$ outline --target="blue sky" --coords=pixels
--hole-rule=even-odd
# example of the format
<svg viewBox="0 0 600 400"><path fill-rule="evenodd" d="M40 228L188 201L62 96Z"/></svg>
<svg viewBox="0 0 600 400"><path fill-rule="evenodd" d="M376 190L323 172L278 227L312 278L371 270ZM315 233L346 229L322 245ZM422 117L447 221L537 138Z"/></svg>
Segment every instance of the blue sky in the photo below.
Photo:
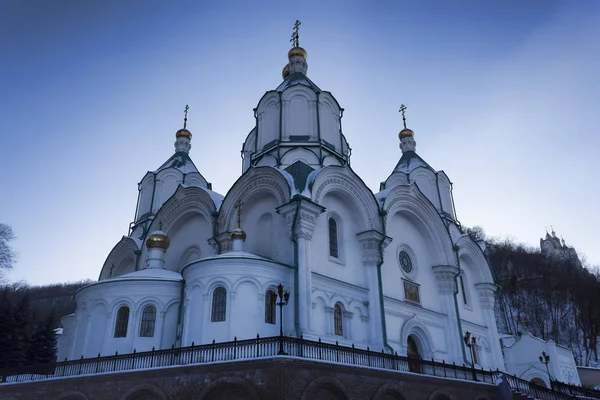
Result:
<svg viewBox="0 0 600 400"><path fill-rule="evenodd" d="M535 246L550 225L593 264L600 264L600 251L595 238L600 216L597 206L600 139L596 132L600 89L600 1L445 1L252 2L224 1L171 2L159 1L8 1L0 2L0 106L0 185L0 221L10 224L18 237L13 244L20 257L8 279L36 284L96 278L109 251L126 231L135 211L137 184L148 170L154 170L173 153L174 132L181 127L183 106L190 104L188 128L194 133L191 155L200 171L224 195L241 172L240 146L254 123L252 110L266 90L274 89L281 81L293 22L301 19L300 44L308 51L309 77L324 90L330 90L345 110L342 128L352 148L352 167L375 192L400 158L397 133L401 127L399 104L406 103L408 125L416 132L417 152L435 168L445 171L453 182L458 217L465 226L481 225L490 236L510 237Z"/></svg>

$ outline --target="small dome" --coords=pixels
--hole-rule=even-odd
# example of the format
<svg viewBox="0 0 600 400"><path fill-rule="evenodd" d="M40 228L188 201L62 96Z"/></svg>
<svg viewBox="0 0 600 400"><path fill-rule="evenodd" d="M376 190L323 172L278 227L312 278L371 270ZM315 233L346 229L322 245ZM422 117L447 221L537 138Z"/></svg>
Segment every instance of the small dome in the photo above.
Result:
<svg viewBox="0 0 600 400"><path fill-rule="evenodd" d="M158 230L152 233L146 240L146 245L149 249L154 248L161 248L165 250L169 247L170 243L169 239L165 232Z"/></svg>
<svg viewBox="0 0 600 400"><path fill-rule="evenodd" d="M404 129L400 131L399 136L400 139L408 137L414 137L414 133L411 129L405 128Z"/></svg>
<svg viewBox="0 0 600 400"><path fill-rule="evenodd" d="M293 47L288 53L288 59L291 59L292 56L300 56L306 59L307 57L307 52L301 47Z"/></svg>
<svg viewBox="0 0 600 400"><path fill-rule="evenodd" d="M176 132L176 138L184 137L190 140L192 139L192 135L190 131L184 128L182 128Z"/></svg>
<svg viewBox="0 0 600 400"><path fill-rule="evenodd" d="M282 72L282 78L285 80L289 75L289 64L286 64L283 69Z"/></svg>
<svg viewBox="0 0 600 400"><path fill-rule="evenodd" d="M242 229L238 228L235 228L231 235L232 240L233 239L240 239L245 240L246 238L246 234Z"/></svg>

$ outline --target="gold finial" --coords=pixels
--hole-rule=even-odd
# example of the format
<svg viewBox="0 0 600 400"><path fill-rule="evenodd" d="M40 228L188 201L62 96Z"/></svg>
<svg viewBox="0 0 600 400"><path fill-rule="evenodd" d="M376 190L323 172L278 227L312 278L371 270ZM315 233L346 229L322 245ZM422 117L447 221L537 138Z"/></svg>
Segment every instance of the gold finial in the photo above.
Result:
<svg viewBox="0 0 600 400"><path fill-rule="evenodd" d="M184 123L183 128L186 129L187 120L187 116L189 108L190 107L186 104L184 111Z"/></svg>
<svg viewBox="0 0 600 400"><path fill-rule="evenodd" d="M242 203L241 199L238 199L235 204L235 206L237 210L237 228L240 229L241 229L241 211L243 203Z"/></svg>
<svg viewBox="0 0 600 400"><path fill-rule="evenodd" d="M400 107L399 112L401 113L403 121L404 126L405 130L407 128L406 124L405 111L407 108L403 103Z"/></svg>
<svg viewBox="0 0 600 400"><path fill-rule="evenodd" d="M297 19L294 25L293 30L293 32L290 41L293 45L293 47L299 47L299 33L298 33L301 22L298 20Z"/></svg>

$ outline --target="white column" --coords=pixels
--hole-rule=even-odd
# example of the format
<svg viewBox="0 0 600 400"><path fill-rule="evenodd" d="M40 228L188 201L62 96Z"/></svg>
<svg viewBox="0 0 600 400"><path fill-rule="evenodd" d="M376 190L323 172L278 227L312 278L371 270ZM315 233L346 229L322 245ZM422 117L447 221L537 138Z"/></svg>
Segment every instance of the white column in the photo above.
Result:
<svg viewBox="0 0 600 400"><path fill-rule="evenodd" d="M383 333L381 301L381 296L379 284L378 269L377 265L381 262L380 245L387 246L391 241L391 239L376 231L372 230L358 234L357 237L361 244L362 260L365 271L367 286L369 290L368 311L368 326L369 335L365 341L369 343L372 348L378 349L383 348Z"/></svg>
<svg viewBox="0 0 600 400"><path fill-rule="evenodd" d="M285 217L289 233L297 241L298 295L299 306L298 307L298 322L300 326L300 333L303 335L309 332L313 327L312 318L312 271L310 259L310 243L315 227L317 217L326 209L306 199L300 199L294 200L278 208L277 212ZM294 297L293 288L290 288L290 294Z"/></svg>
<svg viewBox="0 0 600 400"><path fill-rule="evenodd" d="M481 307L486 325L488 328L488 338L492 354L492 359L494 364L493 369L505 369L504 361L499 342L499 338L494 309L495 301L495 294L497 290L496 284L488 283L479 283L474 285L477 290Z"/></svg>
<svg viewBox="0 0 600 400"><path fill-rule="evenodd" d="M461 347L463 342L461 337L458 332L458 322L454 295L457 289L455 277L459 270L457 267L449 265L439 265L432 268L434 272L438 286L438 290L443 311L447 315L448 339L448 354L453 358L450 360L446 360L446 362L455 362L461 365L464 361Z"/></svg>

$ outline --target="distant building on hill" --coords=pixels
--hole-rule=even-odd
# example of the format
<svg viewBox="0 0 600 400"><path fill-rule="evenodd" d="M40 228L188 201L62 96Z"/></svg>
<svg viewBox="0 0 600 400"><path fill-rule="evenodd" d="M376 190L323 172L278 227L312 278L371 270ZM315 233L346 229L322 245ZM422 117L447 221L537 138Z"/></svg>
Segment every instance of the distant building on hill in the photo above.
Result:
<svg viewBox="0 0 600 400"><path fill-rule="evenodd" d="M548 257L557 258L563 260L571 260L575 261L576 265L581 266L581 263L577 254L576 250L572 247L567 246L564 239L559 239L556 234L553 228L550 235L547 231L545 237L540 239L540 248L542 253Z"/></svg>

